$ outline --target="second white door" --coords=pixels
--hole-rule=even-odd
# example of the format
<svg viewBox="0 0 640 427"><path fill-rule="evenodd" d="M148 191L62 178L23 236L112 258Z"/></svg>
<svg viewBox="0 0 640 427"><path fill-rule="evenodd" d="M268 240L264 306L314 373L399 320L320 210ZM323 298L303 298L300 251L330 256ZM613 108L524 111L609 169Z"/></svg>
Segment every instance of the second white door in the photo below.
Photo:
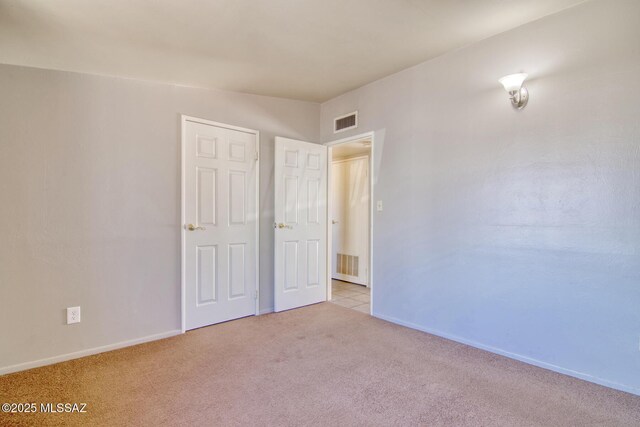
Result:
<svg viewBox="0 0 640 427"><path fill-rule="evenodd" d="M275 171L274 175L275 187L275 288L274 293L275 311L280 311L320 302L327 299L327 171L327 147L317 144L277 137L275 143Z"/></svg>

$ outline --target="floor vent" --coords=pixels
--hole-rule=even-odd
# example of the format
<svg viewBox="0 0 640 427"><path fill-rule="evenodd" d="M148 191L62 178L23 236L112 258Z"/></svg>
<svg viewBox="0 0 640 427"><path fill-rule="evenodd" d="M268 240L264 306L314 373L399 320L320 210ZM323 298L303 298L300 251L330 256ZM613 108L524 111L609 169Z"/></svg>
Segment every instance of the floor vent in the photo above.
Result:
<svg viewBox="0 0 640 427"><path fill-rule="evenodd" d="M345 131L351 129L357 128L358 124L358 112L356 111L346 115L338 117L334 119L334 133Z"/></svg>
<svg viewBox="0 0 640 427"><path fill-rule="evenodd" d="M359 276L359 256L347 255L338 253L336 262L337 264L336 272L339 274L357 277Z"/></svg>

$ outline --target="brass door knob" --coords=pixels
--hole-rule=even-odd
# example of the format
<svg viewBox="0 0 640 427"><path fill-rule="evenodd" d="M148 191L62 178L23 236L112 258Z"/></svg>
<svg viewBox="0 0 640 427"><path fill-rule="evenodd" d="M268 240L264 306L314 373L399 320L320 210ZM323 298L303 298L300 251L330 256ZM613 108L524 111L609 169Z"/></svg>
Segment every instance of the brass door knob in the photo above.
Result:
<svg viewBox="0 0 640 427"><path fill-rule="evenodd" d="M201 230L206 230L206 228L201 226L196 226L193 224L189 224L185 227L190 231Z"/></svg>
<svg viewBox="0 0 640 427"><path fill-rule="evenodd" d="M292 229L293 227L288 225L284 223L277 223L273 225L275 226L274 227L279 229L283 229L287 228L288 229Z"/></svg>

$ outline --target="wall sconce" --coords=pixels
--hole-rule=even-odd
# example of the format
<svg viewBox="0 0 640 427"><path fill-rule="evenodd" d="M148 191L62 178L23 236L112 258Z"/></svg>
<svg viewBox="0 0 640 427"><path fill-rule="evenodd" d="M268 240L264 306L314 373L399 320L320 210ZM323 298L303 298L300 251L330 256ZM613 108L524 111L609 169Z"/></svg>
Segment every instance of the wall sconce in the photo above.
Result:
<svg viewBox="0 0 640 427"><path fill-rule="evenodd" d="M519 110L523 109L527 105L529 97L527 89L521 85L529 75L525 73L519 73L517 74L513 74L502 77L499 81L508 93L513 107Z"/></svg>

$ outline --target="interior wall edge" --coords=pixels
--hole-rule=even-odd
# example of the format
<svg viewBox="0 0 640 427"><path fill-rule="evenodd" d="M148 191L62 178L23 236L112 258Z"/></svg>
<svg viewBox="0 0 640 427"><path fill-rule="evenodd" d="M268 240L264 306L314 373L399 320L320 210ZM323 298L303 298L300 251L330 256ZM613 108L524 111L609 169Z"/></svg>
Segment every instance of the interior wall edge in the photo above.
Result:
<svg viewBox="0 0 640 427"><path fill-rule="evenodd" d="M178 329L134 339L92 348L85 349L78 351L27 362L17 364L3 367L0 367L0 376L59 363L98 354L120 349L145 343L168 338L182 334L181 330Z"/></svg>
<svg viewBox="0 0 640 427"><path fill-rule="evenodd" d="M640 396L640 388L633 387L632 385L618 383L552 364L526 356L487 345L427 327L400 319L392 316L389 316L374 312L372 316L395 324L413 329L459 343L525 363L534 366L603 386Z"/></svg>

